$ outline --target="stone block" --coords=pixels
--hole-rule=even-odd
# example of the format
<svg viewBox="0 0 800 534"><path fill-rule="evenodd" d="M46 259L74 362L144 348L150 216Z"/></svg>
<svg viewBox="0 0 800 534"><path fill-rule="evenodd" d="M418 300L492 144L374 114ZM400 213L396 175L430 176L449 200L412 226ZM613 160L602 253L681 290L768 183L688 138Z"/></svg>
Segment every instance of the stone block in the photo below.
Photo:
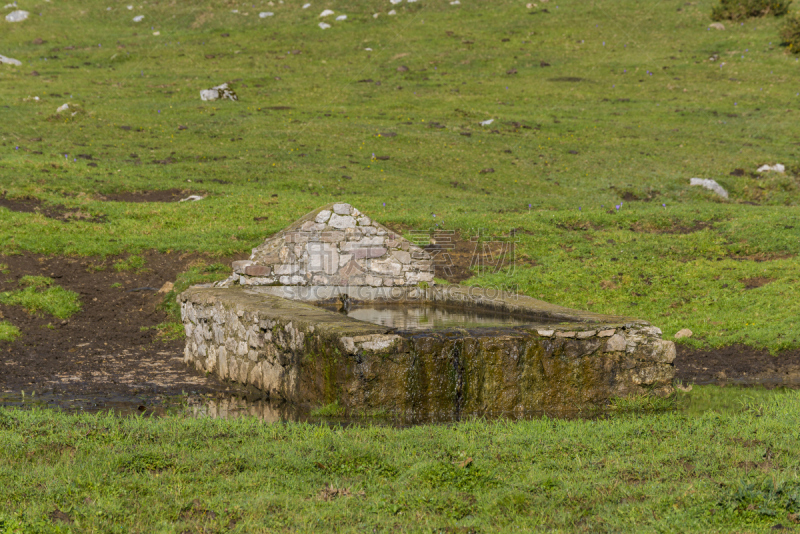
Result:
<svg viewBox="0 0 800 534"><path fill-rule="evenodd" d="M614 329L606 329L608 330L603 330L597 333L598 338L599 337L609 337L613 336L616 332L616 330Z"/></svg>
<svg viewBox="0 0 800 534"><path fill-rule="evenodd" d="M323 223L321 224L327 223L333 213L329 210L323 210L319 212L315 218L315 222L318 223Z"/></svg>
<svg viewBox="0 0 800 534"><path fill-rule="evenodd" d="M357 222L359 226L367 226L371 225L372 222L370 218L366 216L362 216L358 217Z"/></svg>
<svg viewBox="0 0 800 534"><path fill-rule="evenodd" d="M347 203L337 203L333 205L333 210L334 214L341 215L351 215L351 210L353 209L351 205Z"/></svg>
<svg viewBox="0 0 800 534"><path fill-rule="evenodd" d="M244 274L251 276L256 276L260 277L265 276L269 276L271 273L271 267L264 265L247 265L244 270Z"/></svg>
<svg viewBox="0 0 800 534"><path fill-rule="evenodd" d="M409 252L396 250L392 252L392 256L402 263L405 264L409 264L411 261L411 257Z"/></svg>
<svg viewBox="0 0 800 534"><path fill-rule="evenodd" d="M334 244L326 243L308 243L306 250L308 256L308 260L306 268L307 272L323 272L329 275L335 274L339 269L339 253L337 248Z"/></svg>
<svg viewBox="0 0 800 534"><path fill-rule="evenodd" d="M253 262L249 260L240 260L232 262L232 268L234 273L241 274L245 273L245 268L253 264Z"/></svg>
<svg viewBox="0 0 800 534"><path fill-rule="evenodd" d="M356 225L354 217L349 216L342 216L335 214L330 217L329 225L338 229L352 228Z"/></svg>
<svg viewBox="0 0 800 534"><path fill-rule="evenodd" d="M353 249L353 257L357 259L364 259L379 258L385 255L387 251L385 248L379 247L369 247L367 248L357 248Z"/></svg>
<svg viewBox="0 0 800 534"><path fill-rule="evenodd" d="M388 259L374 260L370 260L367 265L367 268L371 271L381 274L390 274L394 276L400 276L402 272L402 265L395 258L386 258Z"/></svg>
<svg viewBox="0 0 800 534"><path fill-rule="evenodd" d="M326 243L338 243L344 240L345 236L343 232L339 231L328 231L320 234L320 241Z"/></svg>

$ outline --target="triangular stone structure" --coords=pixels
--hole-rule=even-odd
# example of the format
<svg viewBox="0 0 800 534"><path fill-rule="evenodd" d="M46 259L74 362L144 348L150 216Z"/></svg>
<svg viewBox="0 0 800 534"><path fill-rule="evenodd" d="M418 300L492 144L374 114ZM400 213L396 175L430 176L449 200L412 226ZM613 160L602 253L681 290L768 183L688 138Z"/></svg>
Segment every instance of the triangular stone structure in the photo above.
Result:
<svg viewBox="0 0 800 534"><path fill-rule="evenodd" d="M333 203L309 213L253 250L250 260L233 262L234 274L230 282L248 286L367 286L376 287L417 286L421 281L433 286L434 268L432 258L426 251L368 217L347 203Z"/></svg>

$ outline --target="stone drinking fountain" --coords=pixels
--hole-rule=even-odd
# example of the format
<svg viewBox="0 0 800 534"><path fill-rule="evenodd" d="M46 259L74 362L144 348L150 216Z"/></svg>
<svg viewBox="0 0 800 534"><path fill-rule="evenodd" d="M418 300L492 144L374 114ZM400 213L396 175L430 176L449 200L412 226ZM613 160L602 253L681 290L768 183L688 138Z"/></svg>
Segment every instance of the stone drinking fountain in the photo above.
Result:
<svg viewBox="0 0 800 534"><path fill-rule="evenodd" d="M648 394L663 396L673 391L675 344L661 339L661 331L642 320L569 309L524 296L483 288L434 284L434 263L429 253L345 203L334 203L308 214L253 249L250 260L233 262L233 276L218 284L190 287L178 297L186 333L185 361L200 370L243 385L267 399L310 408L337 403L346 410L362 413L384 412L422 418L458 418L464 415L521 415L545 410L564 411L605 406L611 398Z"/></svg>

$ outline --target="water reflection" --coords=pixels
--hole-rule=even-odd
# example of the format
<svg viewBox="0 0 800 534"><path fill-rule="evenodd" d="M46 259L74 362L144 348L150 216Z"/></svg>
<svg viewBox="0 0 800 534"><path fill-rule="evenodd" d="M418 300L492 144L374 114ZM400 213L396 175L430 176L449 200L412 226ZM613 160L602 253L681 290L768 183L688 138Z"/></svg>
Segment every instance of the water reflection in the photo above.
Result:
<svg viewBox="0 0 800 534"><path fill-rule="evenodd" d="M242 417L255 417L267 423L296 422L344 426L355 425L381 425L397 427L406 427L420 424L445 423L478 419L530 420L544 417L562 419L603 419L617 417L618 413L612 410L557 411L550 410L508 413L504 412L470 413L457 416L451 413L390 413L366 416L357 412L346 413L337 417L320 416L309 410L287 403L222 394L212 395L188 395L172 396L148 395L128 396L74 395L48 393L35 395L25 394L0 393L0 407L11 407L23 409L54 409L70 413L112 412L122 416L150 416L181 415L198 418L205 417L227 419ZM798 394L798 390L785 387L773 388L736 386L696 385L689 393L678 392L672 410L690 416L698 416L710 411L726 414L744 413L763 403L785 394Z"/></svg>
<svg viewBox="0 0 800 534"><path fill-rule="evenodd" d="M519 317L489 310L477 309L451 308L447 307L427 305L404 305L375 303L366 305L358 305L348 310L347 317L383 326L407 330L433 330L457 328L464 329L482 327L507 327L554 322L543 318ZM337 306L333 304L321 306L328 309L336 310Z"/></svg>

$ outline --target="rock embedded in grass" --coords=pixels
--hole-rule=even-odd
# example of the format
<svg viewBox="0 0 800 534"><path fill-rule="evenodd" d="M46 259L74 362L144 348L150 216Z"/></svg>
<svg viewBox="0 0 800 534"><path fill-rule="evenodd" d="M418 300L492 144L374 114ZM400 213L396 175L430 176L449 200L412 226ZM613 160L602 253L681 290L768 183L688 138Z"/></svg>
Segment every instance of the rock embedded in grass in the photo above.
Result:
<svg viewBox="0 0 800 534"><path fill-rule="evenodd" d="M5 20L8 22L20 22L26 20L29 16L29 12L22 10L15 10L5 16Z"/></svg>
<svg viewBox="0 0 800 534"><path fill-rule="evenodd" d="M719 184L715 180L707 179L695 178L691 178L690 182L690 186L701 186L715 193L719 196L726 199L729 197L728 192Z"/></svg>
<svg viewBox="0 0 800 534"><path fill-rule="evenodd" d="M7 64L17 66L21 66L22 64L19 60L0 55L0 64Z"/></svg>
<svg viewBox="0 0 800 534"><path fill-rule="evenodd" d="M234 101L238 101L238 97L235 92L226 82L210 89L200 91L201 100L206 101L214 101L220 99L228 99Z"/></svg>

